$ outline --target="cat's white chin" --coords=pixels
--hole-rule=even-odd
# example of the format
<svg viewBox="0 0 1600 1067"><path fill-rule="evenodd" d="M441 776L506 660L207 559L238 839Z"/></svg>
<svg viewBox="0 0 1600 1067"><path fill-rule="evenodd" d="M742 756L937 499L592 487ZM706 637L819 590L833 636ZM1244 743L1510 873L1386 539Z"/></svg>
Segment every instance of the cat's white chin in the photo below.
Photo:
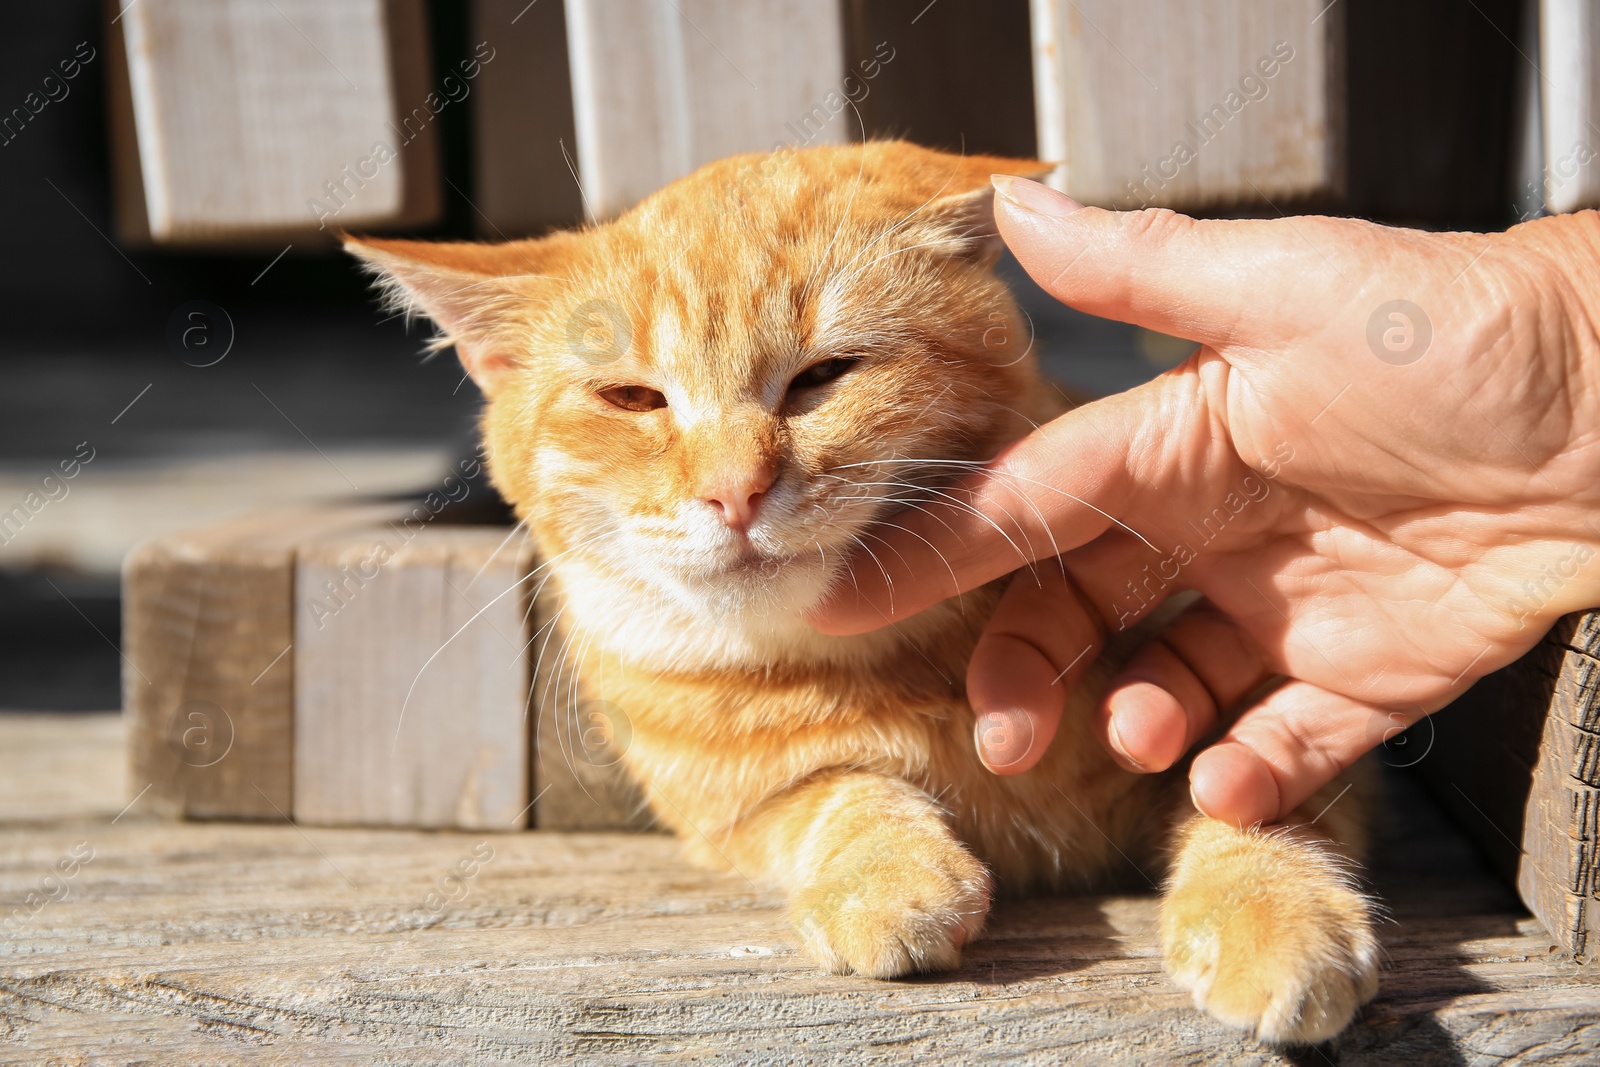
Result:
<svg viewBox="0 0 1600 1067"><path fill-rule="evenodd" d="M656 567L649 574L623 575L588 561L566 557L555 564L565 595L567 616L590 639L621 658L659 670L763 669L776 663L828 663L865 665L888 653L905 638L893 630L843 638L816 632L805 621L806 612L820 603L835 580L834 562L820 555L777 557L748 553L709 567L703 561L687 571Z"/></svg>

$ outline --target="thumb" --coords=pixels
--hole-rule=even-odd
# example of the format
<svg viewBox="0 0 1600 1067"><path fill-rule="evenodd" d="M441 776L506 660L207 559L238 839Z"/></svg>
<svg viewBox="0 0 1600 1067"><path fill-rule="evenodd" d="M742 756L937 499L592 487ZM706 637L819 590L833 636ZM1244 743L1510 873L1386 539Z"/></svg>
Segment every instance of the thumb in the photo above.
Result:
<svg viewBox="0 0 1600 1067"><path fill-rule="evenodd" d="M1000 234L1026 271L1052 296L1078 310L1218 347L1230 344L1265 347L1303 331L1309 301L1326 306L1330 285L1340 282L1340 273L1309 241L1296 236L1296 220L1197 220L1161 208L1123 212L1083 206L1036 181L994 174L996 220ZM1300 219L1301 227L1316 227L1326 220Z"/></svg>

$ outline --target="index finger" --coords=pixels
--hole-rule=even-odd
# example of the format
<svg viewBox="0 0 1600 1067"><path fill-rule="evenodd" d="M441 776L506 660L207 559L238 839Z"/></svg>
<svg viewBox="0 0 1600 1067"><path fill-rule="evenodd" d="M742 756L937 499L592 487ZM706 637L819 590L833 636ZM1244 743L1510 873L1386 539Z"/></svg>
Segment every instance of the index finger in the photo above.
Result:
<svg viewBox="0 0 1600 1067"><path fill-rule="evenodd" d="M1065 414L1002 450L984 471L936 494L933 500L892 517L871 533L871 564L854 566L851 581L840 583L810 615L810 625L827 634L846 635L877 629L1043 558L1053 557L1092 540L1114 524L1146 538L1118 517L1138 481L1130 468L1139 453L1143 420L1166 407L1151 391L1168 388L1163 379L1158 380Z"/></svg>

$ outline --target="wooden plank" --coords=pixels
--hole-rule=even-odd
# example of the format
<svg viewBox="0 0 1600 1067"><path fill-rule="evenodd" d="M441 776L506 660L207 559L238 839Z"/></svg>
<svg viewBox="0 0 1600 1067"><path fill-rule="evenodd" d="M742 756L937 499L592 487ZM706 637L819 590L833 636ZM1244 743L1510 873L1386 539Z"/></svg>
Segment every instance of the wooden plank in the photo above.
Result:
<svg viewBox="0 0 1600 1067"><path fill-rule="evenodd" d="M1518 222L1538 217L1545 209L1545 193L1543 188L1544 148L1543 118L1541 107L1541 72L1535 64L1522 61L1511 78L1511 138L1508 146L1511 163L1513 208ZM1523 3L1514 45L1525 57L1538 54L1541 18L1539 3Z"/></svg>
<svg viewBox="0 0 1600 1067"><path fill-rule="evenodd" d="M1600 55L1600 15L1588 0L1540 0L1539 66L1543 76L1539 82L1543 143L1542 197L1546 211L1560 214L1600 205L1600 102L1600 75L1595 64Z"/></svg>
<svg viewBox="0 0 1600 1067"><path fill-rule="evenodd" d="M1528 908L1540 917L1565 950L1581 961L1594 956L1600 925L1600 735L1596 730L1600 701L1600 614L1581 613L1565 617L1524 659L1484 678L1452 705L1410 733L1416 745L1428 738L1432 747L1416 768L1507 880L1516 884Z"/></svg>
<svg viewBox="0 0 1600 1067"><path fill-rule="evenodd" d="M269 509L304 510L350 494L353 484L372 499L400 496L439 479L451 458L447 448L397 448L374 444L363 447L294 448L165 458L161 462L121 461L85 442L70 456L91 458L67 484L72 504L46 507L32 514L21 536L13 517L0 540L0 570L65 568L91 575L118 575L129 552L139 543ZM0 500L17 501L39 486L39 476L23 465L0 466ZM224 327L215 315L200 317L215 339L225 340ZM145 383L138 384L116 403L125 404ZM151 420L151 436L162 433ZM41 422L56 416L40 411ZM328 341L330 351L338 350L338 342ZM210 356L190 356L197 364ZM253 391L246 394L265 404Z"/></svg>
<svg viewBox="0 0 1600 1067"><path fill-rule="evenodd" d="M626 772L621 760L631 737L628 710L607 699L594 683L605 674L590 661L581 686L574 670L581 650L572 649L559 625L559 605L550 582L538 585L535 612L538 623L530 634L529 653L534 659L534 704L536 708L535 783L538 793L533 825L542 830L641 830L651 828L653 821L639 789Z"/></svg>
<svg viewBox="0 0 1600 1067"><path fill-rule="evenodd" d="M30 713L0 712L0 746L7 755L6 773L0 776L0 822L15 823L92 818L112 819L130 802L127 786L128 764L123 715L116 713Z"/></svg>
<svg viewBox="0 0 1600 1067"><path fill-rule="evenodd" d="M500 0L473 0L470 11L472 41L486 43L495 58L483 66L472 88L473 169L479 238L504 240L537 235L549 229L579 224L583 218L582 198L566 156L576 153L565 11L560 3L510 4Z"/></svg>
<svg viewBox="0 0 1600 1067"><path fill-rule="evenodd" d="M1113 896L1003 902L957 972L900 983L824 975L798 951L776 893L739 877L686 869L675 842L661 835L464 833L165 823L148 817L142 801L121 818L17 824L0 808L0 1052L0 1062L405 1063L529 1062L936 1063L1305 1063L1305 1051L1268 1049L1202 1015L1161 972L1153 896ZM1445 831L1416 816L1427 804L1401 803L1379 824L1376 879L1394 920L1382 925L1386 964L1379 996L1346 1034L1312 1058L1342 1064L1589 1063L1600 1037L1600 973L1551 955L1547 934L1513 909L1482 873L1439 852ZM0 715L0 783L19 774L21 724ZM84 857L37 907L23 903L67 855ZM64 758L82 744L63 730L54 762L81 776L95 771ZM1397 869L1421 852L1429 862Z"/></svg>
<svg viewBox="0 0 1600 1067"><path fill-rule="evenodd" d="M432 524L429 509L419 506L410 518L301 542L296 567L294 705L295 819L302 823L503 829L525 825L529 800L529 681L523 628L529 613L524 579L532 568L530 548L511 528Z"/></svg>
<svg viewBox="0 0 1600 1067"><path fill-rule="evenodd" d="M1128 5L1114 0L1032 0L1039 157L1060 164L1052 183L1085 203L1122 208L1164 206L1188 209L1300 199L1333 192L1342 180L1342 10L1321 0L1225 0L1203 5L1177 0Z"/></svg>
<svg viewBox="0 0 1600 1067"><path fill-rule="evenodd" d="M126 72L129 109L114 111L114 119L131 113L134 130L116 135L121 153L136 147L144 224L125 222L118 230L162 243L332 239L330 228L420 224L438 216L437 133L429 106L414 129L405 123L431 94L422 0L350 0L336 5L309 0L224 0L198 5L178 0L143 0L124 5L115 25L125 55L114 73ZM135 202L130 173L123 167L117 203L127 207Z"/></svg>
<svg viewBox="0 0 1600 1067"><path fill-rule="evenodd" d="M295 546L303 538L370 523L397 511L391 504L346 508L303 507L250 516L154 539L132 549L124 566L124 702L129 718L130 792L149 790L145 803L167 815L195 818L286 819L292 807L292 598Z"/></svg>
<svg viewBox="0 0 1600 1067"><path fill-rule="evenodd" d="M503 828L526 824L534 780L538 784L537 825L557 829L644 829L652 822L613 750L609 706L575 690L563 643L544 622L557 614L548 595L534 613L514 583L534 569L531 550L497 514L474 517L455 507L443 521L406 504L335 508L301 508L224 523L149 542L131 553L124 578L132 761L129 797L150 786L149 809L193 818L287 818L309 823ZM538 659L540 691L530 693L531 657ZM395 556L378 564L379 543ZM488 525L457 525L478 517Z"/></svg>
<svg viewBox="0 0 1600 1067"><path fill-rule="evenodd" d="M848 139L843 92L843 38L838 5L797 5L778 0L566 0L566 14L579 168L588 216L594 219L610 218L658 188L707 162L741 152L764 150L805 137L810 145Z"/></svg>
<svg viewBox="0 0 1600 1067"><path fill-rule="evenodd" d="M112 185L112 226L120 243L135 247L147 247L152 243L147 212L124 34L114 25L121 13L122 0L102 0L102 20L110 29L105 35L107 59L107 113L109 160Z"/></svg>

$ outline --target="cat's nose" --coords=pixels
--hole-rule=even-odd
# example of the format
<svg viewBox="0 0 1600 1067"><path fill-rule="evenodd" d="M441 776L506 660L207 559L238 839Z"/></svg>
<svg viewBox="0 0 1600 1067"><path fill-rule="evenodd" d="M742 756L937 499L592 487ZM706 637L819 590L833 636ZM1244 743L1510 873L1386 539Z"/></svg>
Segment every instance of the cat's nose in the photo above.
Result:
<svg viewBox="0 0 1600 1067"><path fill-rule="evenodd" d="M758 509L773 481L773 473L770 468L717 479L701 490L699 498L709 504L728 527L740 532L746 532L755 519Z"/></svg>

